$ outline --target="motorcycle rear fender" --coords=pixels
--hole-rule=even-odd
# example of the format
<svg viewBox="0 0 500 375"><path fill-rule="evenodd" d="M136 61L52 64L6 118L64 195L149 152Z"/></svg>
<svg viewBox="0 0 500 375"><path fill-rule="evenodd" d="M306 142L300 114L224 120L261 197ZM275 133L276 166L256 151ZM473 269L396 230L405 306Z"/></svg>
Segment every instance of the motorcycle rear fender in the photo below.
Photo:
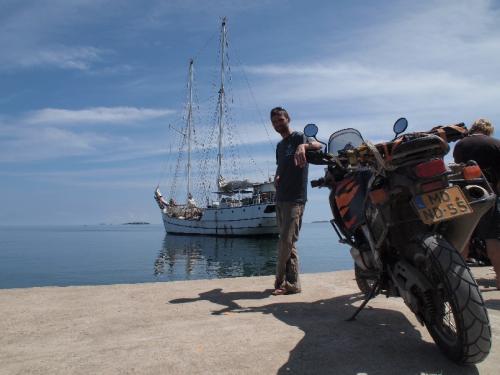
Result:
<svg viewBox="0 0 500 375"><path fill-rule="evenodd" d="M465 215L443 224L441 232L448 242L456 248L460 252L462 252L469 241L475 229L483 215L490 209L492 208L496 200L496 195L484 189L484 195L482 198L474 200L468 200L473 210L472 214ZM467 185L461 190L465 190L467 196L467 186L476 186L474 185Z"/></svg>

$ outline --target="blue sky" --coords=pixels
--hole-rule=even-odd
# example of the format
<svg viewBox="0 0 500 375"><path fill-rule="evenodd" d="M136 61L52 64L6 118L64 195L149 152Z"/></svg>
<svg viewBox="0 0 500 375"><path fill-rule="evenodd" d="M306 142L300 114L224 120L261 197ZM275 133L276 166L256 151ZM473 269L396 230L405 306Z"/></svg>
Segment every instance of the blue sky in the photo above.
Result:
<svg viewBox="0 0 500 375"><path fill-rule="evenodd" d="M195 57L197 110L195 119L200 135L213 121L219 28L222 15L228 17L230 60L232 69L231 116L242 177L258 180L274 170L274 145L279 139L266 119L269 109L277 105L288 107L294 128L300 130L308 122L316 122L324 139L334 130L355 126L371 141L389 139L393 121L402 116L408 117L411 130L424 130L438 124L472 121L481 116L498 123L500 115L500 26L499 1L278 1L134 1L64 0L0 1L0 201L0 224L69 224L120 223L133 220L160 222L160 215L151 195L158 181L167 193L170 176L174 167L178 137L168 124L181 127L186 96L188 58ZM325 191L311 191L305 221L329 219ZM310 178L320 176L321 168L311 167ZM250 154L256 163L248 162Z"/></svg>

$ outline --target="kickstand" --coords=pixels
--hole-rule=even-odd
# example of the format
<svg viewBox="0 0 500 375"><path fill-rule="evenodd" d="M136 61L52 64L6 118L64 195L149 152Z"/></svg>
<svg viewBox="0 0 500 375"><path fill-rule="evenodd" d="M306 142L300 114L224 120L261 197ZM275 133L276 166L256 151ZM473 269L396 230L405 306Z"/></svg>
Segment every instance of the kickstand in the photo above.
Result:
<svg viewBox="0 0 500 375"><path fill-rule="evenodd" d="M372 288L365 298L365 299L352 316L345 321L352 321L356 320L356 317L367 304L371 299L375 297L378 291L379 284L379 280L377 280L374 284Z"/></svg>

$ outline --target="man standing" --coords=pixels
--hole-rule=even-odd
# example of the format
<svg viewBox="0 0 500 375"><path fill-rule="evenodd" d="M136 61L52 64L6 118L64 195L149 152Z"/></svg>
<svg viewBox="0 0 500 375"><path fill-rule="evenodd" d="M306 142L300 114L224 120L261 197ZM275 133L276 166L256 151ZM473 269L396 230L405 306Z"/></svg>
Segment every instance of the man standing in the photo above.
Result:
<svg viewBox="0 0 500 375"><path fill-rule="evenodd" d="M298 254L295 244L298 239L304 208L307 198L308 166L305 154L307 150L318 150L322 146L317 142L309 142L303 133L293 131L290 127L290 118L286 110L278 106L271 110L270 116L273 127L281 136L282 140L277 144L276 153L277 168L275 177L276 195L276 213L280 236L278 244L278 253L274 295L294 293L299 293L301 289L299 278L299 272Z"/></svg>
<svg viewBox="0 0 500 375"><path fill-rule="evenodd" d="M483 216L476 229L476 234L481 238L485 239L486 243L487 254L492 264L496 274L496 280L497 288L500 289L500 180L500 140L491 137L494 131L493 125L488 121L484 119L479 119L473 123L468 136L457 143L453 152L455 162L460 163L466 162L472 160L476 161L492 186L497 196L496 205L487 213ZM467 258L469 246L467 246L463 256Z"/></svg>

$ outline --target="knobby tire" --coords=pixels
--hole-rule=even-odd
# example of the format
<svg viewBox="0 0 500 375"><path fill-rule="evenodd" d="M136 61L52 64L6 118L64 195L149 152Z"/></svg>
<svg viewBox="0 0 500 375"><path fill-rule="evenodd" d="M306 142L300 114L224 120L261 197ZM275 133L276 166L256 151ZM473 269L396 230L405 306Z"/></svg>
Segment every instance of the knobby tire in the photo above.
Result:
<svg viewBox="0 0 500 375"><path fill-rule="evenodd" d="M440 349L452 360L461 364L474 364L483 361L487 356L491 348L491 330L486 307L476 282L458 251L443 238L435 235L423 238L422 245L427 253L429 270L431 274L430 279L435 289L434 304L436 316L425 323L429 332ZM448 317L453 319L455 323L447 326L443 323Z"/></svg>

